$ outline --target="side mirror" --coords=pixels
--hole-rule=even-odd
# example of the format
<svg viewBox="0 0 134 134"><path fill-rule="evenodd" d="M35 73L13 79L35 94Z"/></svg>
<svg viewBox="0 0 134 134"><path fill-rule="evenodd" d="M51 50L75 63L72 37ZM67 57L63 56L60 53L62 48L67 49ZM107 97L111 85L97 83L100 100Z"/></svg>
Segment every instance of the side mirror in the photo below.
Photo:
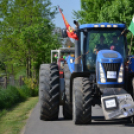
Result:
<svg viewBox="0 0 134 134"><path fill-rule="evenodd" d="M67 38L68 37L67 32L65 27L63 30L62 28L62 36L63 38Z"/></svg>
<svg viewBox="0 0 134 134"><path fill-rule="evenodd" d="M74 23L77 29L78 29L79 25L78 21L74 20Z"/></svg>

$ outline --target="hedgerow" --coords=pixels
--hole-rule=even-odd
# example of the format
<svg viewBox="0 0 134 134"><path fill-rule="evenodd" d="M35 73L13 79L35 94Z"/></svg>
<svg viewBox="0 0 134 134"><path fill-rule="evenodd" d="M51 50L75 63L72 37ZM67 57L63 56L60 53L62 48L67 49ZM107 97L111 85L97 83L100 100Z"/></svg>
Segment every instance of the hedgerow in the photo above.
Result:
<svg viewBox="0 0 134 134"><path fill-rule="evenodd" d="M0 109L6 109L11 107L15 104L25 100L29 97L36 96L38 95L38 91L37 87L36 89L31 89L26 86L22 86L18 88L19 87L9 86L8 85L7 89L0 89Z"/></svg>

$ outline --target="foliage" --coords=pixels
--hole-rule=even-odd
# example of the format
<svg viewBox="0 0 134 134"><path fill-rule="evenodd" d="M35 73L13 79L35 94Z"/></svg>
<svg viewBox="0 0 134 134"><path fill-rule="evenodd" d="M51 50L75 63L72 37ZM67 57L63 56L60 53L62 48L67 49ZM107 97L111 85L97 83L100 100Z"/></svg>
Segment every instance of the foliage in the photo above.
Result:
<svg viewBox="0 0 134 134"><path fill-rule="evenodd" d="M1 68L3 68L3 73L4 71L6 75L13 75L17 76L14 78L16 78L20 75L31 77L35 74L37 74L34 76L38 76L38 72L40 64L45 63L49 63L51 54L50 51L51 49L55 49L59 47L60 43L57 38L57 34L52 34L52 32L55 27L52 22L53 17L54 18L57 9L55 7L51 7L51 3L50 0L22 0L24 1L16 0L1 0L0 5L0 56L0 60L2 64Z"/></svg>
<svg viewBox="0 0 134 134"><path fill-rule="evenodd" d="M99 21L99 18L98 17L102 7L103 7L104 3L108 2L105 0L81 0L81 10L76 12L77 11L74 11L74 15L78 18L75 18L80 20L78 21L82 24L87 23L94 23Z"/></svg>
<svg viewBox="0 0 134 134"><path fill-rule="evenodd" d="M24 82L27 86L29 88L33 90L33 89L37 88L37 80L34 78L29 78L25 77L24 80Z"/></svg>
<svg viewBox="0 0 134 134"><path fill-rule="evenodd" d="M19 88L14 87L12 86L8 86L7 89L0 89L0 109L10 108L11 107L15 104L24 100L28 98L27 97L33 96L37 96L38 94L38 90L37 88L33 89L28 88L27 86L23 86Z"/></svg>

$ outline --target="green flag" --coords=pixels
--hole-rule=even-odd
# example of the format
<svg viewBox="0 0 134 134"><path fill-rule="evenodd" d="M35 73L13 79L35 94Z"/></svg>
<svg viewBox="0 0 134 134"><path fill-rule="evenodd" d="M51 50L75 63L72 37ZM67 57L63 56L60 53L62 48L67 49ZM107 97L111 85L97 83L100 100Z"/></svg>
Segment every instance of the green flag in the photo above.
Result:
<svg viewBox="0 0 134 134"><path fill-rule="evenodd" d="M132 33L134 36L134 15L133 18L129 27L128 28Z"/></svg>

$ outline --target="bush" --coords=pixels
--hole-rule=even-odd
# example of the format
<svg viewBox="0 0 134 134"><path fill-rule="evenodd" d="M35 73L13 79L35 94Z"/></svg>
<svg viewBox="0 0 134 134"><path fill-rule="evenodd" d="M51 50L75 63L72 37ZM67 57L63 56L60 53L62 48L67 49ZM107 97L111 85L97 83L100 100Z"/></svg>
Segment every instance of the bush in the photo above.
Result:
<svg viewBox="0 0 134 134"><path fill-rule="evenodd" d="M33 89L37 88L37 80L34 78L28 78L26 77L22 80L24 80L24 82L28 88Z"/></svg>
<svg viewBox="0 0 134 134"><path fill-rule="evenodd" d="M33 90L32 88L32 92L31 96L33 97L38 96L38 88L34 88Z"/></svg>
<svg viewBox="0 0 134 134"><path fill-rule="evenodd" d="M38 90L37 88L33 89L28 88L27 86L23 86L19 88L14 87L12 86L8 86L7 89L0 89L0 109L10 108L10 107L19 102L23 101L29 97L33 96L37 96L38 94Z"/></svg>
<svg viewBox="0 0 134 134"><path fill-rule="evenodd" d="M20 97L19 91L14 87L10 86L6 89L1 89L0 92L0 109L7 108L11 107L11 105L19 101L21 101L19 100L23 98Z"/></svg>
<svg viewBox="0 0 134 134"><path fill-rule="evenodd" d="M18 90L21 96L26 97L26 98L32 96L32 92L31 89L29 89L25 84L23 87L22 85L19 89L18 87Z"/></svg>

